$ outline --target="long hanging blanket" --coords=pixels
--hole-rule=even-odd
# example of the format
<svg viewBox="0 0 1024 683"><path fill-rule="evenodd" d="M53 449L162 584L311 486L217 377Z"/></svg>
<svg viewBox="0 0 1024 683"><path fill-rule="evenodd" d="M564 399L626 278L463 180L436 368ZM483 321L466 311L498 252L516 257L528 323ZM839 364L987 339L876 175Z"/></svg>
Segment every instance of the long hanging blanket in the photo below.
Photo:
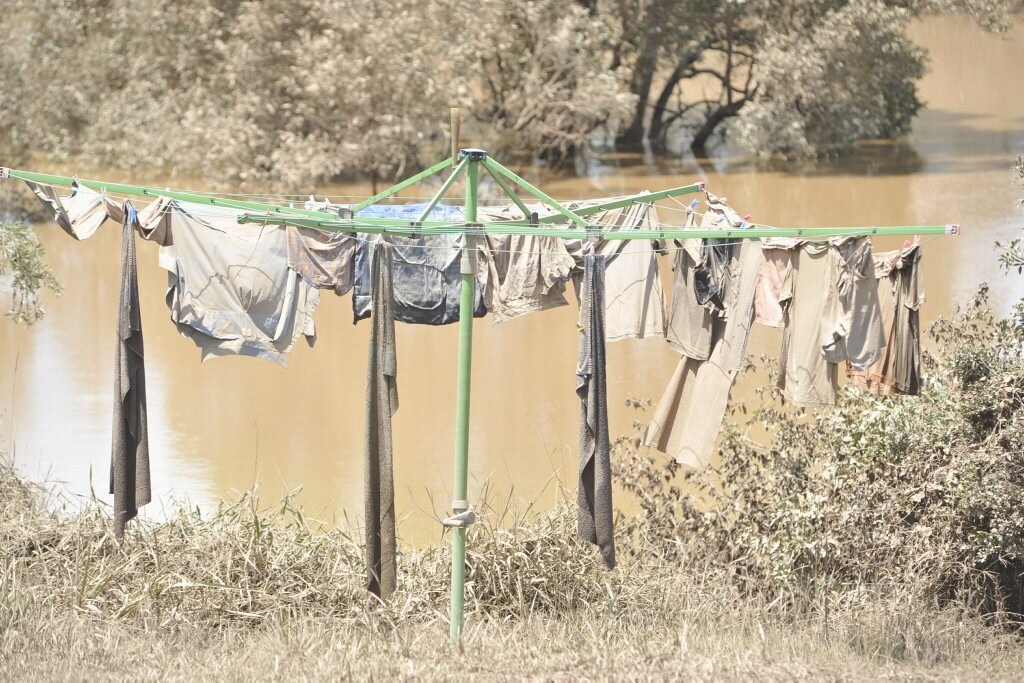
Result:
<svg viewBox="0 0 1024 683"><path fill-rule="evenodd" d="M150 502L151 498L143 338L138 289L134 227L137 221L135 208L126 200L123 209L120 275L120 302L118 314L115 362L113 425L111 456L110 492L114 497L114 513L115 533L118 539L123 538L125 524L137 515L139 507Z"/></svg>
<svg viewBox="0 0 1024 683"><path fill-rule="evenodd" d="M610 569L615 567L611 474L605 366L605 296L604 292L605 256L589 253L584 256L584 270L580 301L580 342L577 372L577 393L581 400L580 461L578 496L578 533L581 538L599 546L605 564Z"/></svg>
<svg viewBox="0 0 1024 683"><path fill-rule="evenodd" d="M379 240L372 247L371 264L371 305L373 311L368 364L367 385L365 471L365 517L368 583L368 590L382 599L388 598L396 587L396 528L394 503L392 417L398 408L397 371L393 300L392 246Z"/></svg>

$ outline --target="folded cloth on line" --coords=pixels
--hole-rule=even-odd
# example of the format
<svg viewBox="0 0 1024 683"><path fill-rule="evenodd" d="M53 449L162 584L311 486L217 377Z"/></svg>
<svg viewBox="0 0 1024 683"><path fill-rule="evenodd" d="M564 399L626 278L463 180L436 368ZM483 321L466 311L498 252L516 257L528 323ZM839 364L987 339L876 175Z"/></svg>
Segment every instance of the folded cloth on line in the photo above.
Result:
<svg viewBox="0 0 1024 683"><path fill-rule="evenodd" d="M370 266L372 282L371 296L374 313L372 317L367 376L365 461L364 476L365 518L368 591L386 600L394 591L396 584L396 526L394 500L392 418L398 409L397 374L397 357L393 310L392 246L378 239L371 246Z"/></svg>
<svg viewBox="0 0 1024 683"><path fill-rule="evenodd" d="M137 278L137 265L134 229L136 222L136 211L129 201L124 201L123 208L120 269L120 287L115 354L114 402L109 491L114 497L113 511L115 536L122 539L126 523L137 515L139 507L151 501L144 349Z"/></svg>
<svg viewBox="0 0 1024 683"><path fill-rule="evenodd" d="M172 201L159 215L150 217L151 235L163 237L159 264L169 272L166 300L179 331L199 346L204 361L215 356L238 355L262 358L286 365L285 357L300 336L305 335L311 346L315 340L314 313L320 294L287 265L287 231L285 226L241 224L237 222L239 210L184 202Z"/></svg>
<svg viewBox="0 0 1024 683"><path fill-rule="evenodd" d="M81 240L91 237L104 222L109 219L118 222L122 221L122 207L112 199L77 183L72 186L72 194L66 197L60 197L53 186L26 181L28 186L42 203L45 209L53 214L53 219L63 230L76 239Z"/></svg>
<svg viewBox="0 0 1024 683"><path fill-rule="evenodd" d="M330 289L340 296L351 290L353 286L354 256L358 241L352 235L341 232L327 232L290 226L287 228L288 238L288 264L307 284L318 289Z"/></svg>
<svg viewBox="0 0 1024 683"><path fill-rule="evenodd" d="M605 256L589 253L584 256L584 270L580 295L580 338L576 390L581 402L579 483L578 481L578 533L581 538L598 546L605 565L610 569L615 567L614 529L612 501L612 482L608 425L605 355L604 294Z"/></svg>

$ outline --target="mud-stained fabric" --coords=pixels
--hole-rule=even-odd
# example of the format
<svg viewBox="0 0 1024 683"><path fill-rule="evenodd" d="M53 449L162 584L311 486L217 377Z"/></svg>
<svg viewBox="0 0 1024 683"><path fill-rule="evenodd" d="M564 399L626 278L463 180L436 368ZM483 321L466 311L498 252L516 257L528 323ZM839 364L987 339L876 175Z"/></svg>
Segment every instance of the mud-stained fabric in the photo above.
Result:
<svg viewBox="0 0 1024 683"><path fill-rule="evenodd" d="M172 243L171 220L171 211L174 201L166 197L159 197L148 204L138 212L136 229L139 235L145 239L156 243L162 246L167 246Z"/></svg>
<svg viewBox="0 0 1024 683"><path fill-rule="evenodd" d="M169 272L167 303L179 332L190 339L201 349L203 362L217 356L240 355L266 359L286 366L286 355L303 334L311 345L316 338L313 316L320 294L287 265L287 232L285 226L238 224L238 210L176 201L168 209L170 225L169 245L160 248L160 265Z"/></svg>
<svg viewBox="0 0 1024 683"><path fill-rule="evenodd" d="M478 286L483 291L483 300L495 323L505 322L522 315L567 305L565 290L574 262L562 240L550 237L529 235L489 235L477 242L480 246L477 271Z"/></svg>
<svg viewBox="0 0 1024 683"><path fill-rule="evenodd" d="M393 257L394 288L393 314L395 321L412 324L445 325L459 320L461 288L460 258L464 238L460 233L417 237L389 236ZM373 242L363 241L355 247L354 264L353 312L355 322L370 317L372 308L370 271L369 264ZM475 291L474 317L483 317L487 312L480 286Z"/></svg>
<svg viewBox="0 0 1024 683"><path fill-rule="evenodd" d="M919 395L921 387L921 359L919 309L926 299L921 266L922 254L919 245L900 250L874 254L873 258L878 296L882 313L882 326L886 339L886 345L876 362L863 371L848 366L848 376L856 384L879 394Z"/></svg>
<svg viewBox="0 0 1024 683"><path fill-rule="evenodd" d="M757 240L744 240L739 248L734 249L729 267L732 273L725 299L725 317L714 316L711 329L711 350L706 361L682 355L659 401L643 438L643 443L671 456L679 463L695 469L706 467L713 456L715 443L727 408L729 394L736 376L743 369L750 329L753 321L753 303L761 255L761 243Z"/></svg>
<svg viewBox="0 0 1024 683"><path fill-rule="evenodd" d="M763 239L763 259L760 265L754 303L755 309L755 322L772 327L781 328L785 327L785 314L780 297L791 266L793 250L799 247L803 242L802 240L783 238Z"/></svg>
<svg viewBox="0 0 1024 683"><path fill-rule="evenodd" d="M126 523L137 515L139 507L151 502L151 491L143 337L137 277L137 265L134 230L136 222L136 211L127 200L123 206L120 270L120 288L116 335L113 421L109 491L114 497L113 513L115 534L118 539L122 539Z"/></svg>
<svg viewBox="0 0 1024 683"><path fill-rule="evenodd" d="M327 232L290 226L287 229L288 241L288 264L306 283L315 288L333 290L339 297L349 292L353 286L354 257L357 241L353 236L340 232Z"/></svg>
<svg viewBox="0 0 1024 683"><path fill-rule="evenodd" d="M121 206L110 198L77 183L72 188L72 194L66 197L59 196L54 187L26 181L26 183L43 205L45 210L52 215L54 221L68 234L76 239L81 240L91 237L102 224L109 219L121 223L123 218Z"/></svg>
<svg viewBox="0 0 1024 683"><path fill-rule="evenodd" d="M672 269L672 297L667 329L666 339L673 350L687 357L698 360L706 360L710 354L713 310L697 302L695 270L700 260L701 239L686 239L674 240L675 252ZM696 226L695 213L687 212L684 227L691 228Z"/></svg>
<svg viewBox="0 0 1024 683"><path fill-rule="evenodd" d="M822 346L827 290L832 262L830 253L831 245L827 242L809 242L793 252L790 269L780 295L786 318L782 341L778 384L787 400L801 406L829 406L835 403L838 381L837 365L826 360Z"/></svg>
<svg viewBox="0 0 1024 683"><path fill-rule="evenodd" d="M664 251L660 240L637 239L633 240L605 240L598 243L596 253L606 257L605 278L605 330L606 342L664 336L666 324L666 304L657 261L657 254ZM656 230L659 226L657 211L652 205L638 204L587 216L587 220L607 231L625 231Z"/></svg>
<svg viewBox="0 0 1024 683"><path fill-rule="evenodd" d="M580 295L580 333L579 356L576 373L576 390L581 402L580 445L580 461L578 491L578 533L581 538L598 546L605 565L610 569L615 567L615 555L612 498L612 483L608 424L605 356L604 319L605 304L604 295L605 256L589 253L584 256L584 271Z"/></svg>
<svg viewBox="0 0 1024 683"><path fill-rule="evenodd" d="M693 273L694 278L693 289L698 304L709 306L712 310L723 314L727 306L727 300L733 287L731 280L735 274L733 269L734 253L738 248L733 239L703 238L700 242L699 255ZM728 206L726 198L717 196L709 192L706 195L706 208L700 223L701 229L724 229L739 228L743 221L735 211Z"/></svg>
<svg viewBox="0 0 1024 683"><path fill-rule="evenodd" d="M392 246L382 241L376 241L371 247L372 308L374 312L371 322L367 377L365 461L364 476L365 515L368 591L386 600L394 591L396 584L396 525L394 499L392 417L398 410L397 365L393 303Z"/></svg>
<svg viewBox="0 0 1024 683"><path fill-rule="evenodd" d="M831 263L826 284L826 299L824 310L822 349L827 362L835 363L848 362L854 368L863 369L873 364L879 357L886 341L882 325L882 319L870 239L866 237L833 240L830 252Z"/></svg>

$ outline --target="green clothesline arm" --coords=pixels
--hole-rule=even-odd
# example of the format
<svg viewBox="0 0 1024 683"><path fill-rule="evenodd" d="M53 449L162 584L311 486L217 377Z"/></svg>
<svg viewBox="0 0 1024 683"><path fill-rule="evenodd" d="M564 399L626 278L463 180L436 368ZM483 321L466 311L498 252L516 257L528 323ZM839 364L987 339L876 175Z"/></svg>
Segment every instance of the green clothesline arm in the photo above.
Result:
<svg viewBox="0 0 1024 683"><path fill-rule="evenodd" d="M176 200L221 207L263 212L276 215L305 216L329 220L338 218L336 214L325 212L287 207L265 203L231 199L137 185L85 179L39 173L15 169L1 168L0 178L6 177L28 181L46 185L70 187L76 182L80 185L99 192L105 191L122 195L135 195L147 197L166 197Z"/></svg>
<svg viewBox="0 0 1024 683"><path fill-rule="evenodd" d="M394 195L408 187L451 166L453 159L450 157L397 184L392 186L373 196L352 206L351 209L354 214L367 207Z"/></svg>
<svg viewBox="0 0 1024 683"><path fill-rule="evenodd" d="M598 204L579 208L573 210L579 217L636 204L650 204L666 198L699 192L704 190L704 182L653 192L648 192L621 198ZM560 222L564 219L559 215L555 214L541 218L538 222L546 224Z"/></svg>
<svg viewBox="0 0 1024 683"><path fill-rule="evenodd" d="M587 222L576 213L570 210L501 164L488 157L481 162L492 175L499 174L510 180L531 194L566 218L572 221L581 228L587 228Z"/></svg>
<svg viewBox="0 0 1024 683"><path fill-rule="evenodd" d="M418 222L426 220L437 204L444 196L457 179L465 170L468 163L468 159L462 159L432 198L428 205L418 218Z"/></svg>
<svg viewBox="0 0 1024 683"><path fill-rule="evenodd" d="M333 213L156 188L148 186L75 178L0 167L0 178L12 178L48 185L70 187L76 182L93 190L155 198L162 197L199 204L238 209L250 213L239 215L239 223L277 224L284 223L324 231L437 235L450 233L533 235L572 239L582 237L585 231L575 227L537 227L526 221L487 221L476 223L477 228L450 221L423 221L418 225L406 219L378 218L340 219ZM752 225L748 229L722 230L676 229L628 231L596 231L590 234L608 240L633 239L802 237L809 239L845 236L896 235L900 236L958 234L959 226L951 225L821 228L774 228ZM618 199L581 210L587 212L607 210L611 204L645 203L655 201L659 198L698 191L702 185L696 184L679 188ZM576 225L587 224L578 214L565 210ZM565 219L557 214L543 218L541 222L553 222ZM444 165L436 165L419 176L440 171ZM491 159L487 158L482 162L489 172ZM505 169L499 165L493 164L496 169Z"/></svg>
<svg viewBox="0 0 1024 683"><path fill-rule="evenodd" d="M514 190L501 175L492 171L485 163L485 169L505 193L515 204L523 214L526 219L530 218L531 214L530 210L514 191Z"/></svg>

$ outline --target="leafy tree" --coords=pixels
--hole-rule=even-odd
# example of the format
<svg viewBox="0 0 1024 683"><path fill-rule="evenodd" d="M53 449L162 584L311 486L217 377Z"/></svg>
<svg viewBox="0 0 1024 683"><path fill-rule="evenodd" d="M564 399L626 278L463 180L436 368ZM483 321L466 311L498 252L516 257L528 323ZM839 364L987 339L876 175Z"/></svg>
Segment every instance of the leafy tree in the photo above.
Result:
<svg viewBox="0 0 1024 683"><path fill-rule="evenodd" d="M759 152L804 155L846 145L858 139L889 137L906 133L920 104L914 84L924 73L926 54L910 42L904 30L911 18L934 12L964 13L988 30L1007 29L1009 13L1020 6L1019 0L621 0L596 3L597 11L619 30L611 66L630 70L630 89L639 99L630 124L621 131L619 140L637 143L646 136L656 145L665 146L669 131L681 126L690 136L692 151L703 155L710 139L729 119L738 118L738 134L745 143Z"/></svg>
<svg viewBox="0 0 1024 683"><path fill-rule="evenodd" d="M562 151L584 144L595 129L629 113L635 103L624 84L606 69L602 59L611 35L604 23L582 8L552 0L527 2L435 0L397 0L385 6L374 0L183 0L173 3L149 0L13 0L5 10L9 36L0 68L0 102L10 114L0 126L0 146L41 151L57 158L84 157L120 167L162 167L190 177L215 177L231 183L271 181L296 186L346 175L397 176L445 146L449 105L461 104L501 133L512 134L519 149Z"/></svg>

